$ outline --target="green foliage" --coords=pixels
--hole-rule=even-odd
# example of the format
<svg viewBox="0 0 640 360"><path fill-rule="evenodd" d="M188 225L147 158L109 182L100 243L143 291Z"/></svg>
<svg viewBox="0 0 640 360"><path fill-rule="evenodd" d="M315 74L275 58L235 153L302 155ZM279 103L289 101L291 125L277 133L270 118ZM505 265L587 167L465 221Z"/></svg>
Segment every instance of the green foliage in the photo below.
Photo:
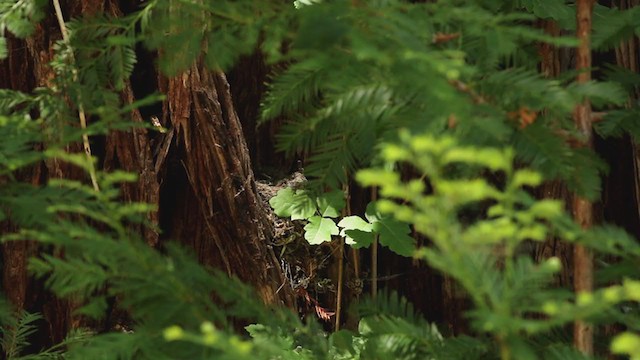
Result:
<svg viewBox="0 0 640 360"><path fill-rule="evenodd" d="M486 1L455 3L442 2L413 4L399 1L366 2L353 6L329 2L299 7L300 21L288 55L296 62L276 74L262 107L262 121L285 117L285 124L279 135L279 149L288 153L301 153L309 156L305 171L313 187L339 187L347 181L347 175L374 162L375 144L395 136L395 129L401 126L437 134L449 132L468 144L514 144L518 158L527 162L549 179L562 179L581 195L594 199L600 191L600 175L606 169L592 152L569 147L566 137L580 139L570 119L573 107L586 97L599 106L620 105L626 94L617 83L592 83L580 85L542 77L536 70L535 42L545 42L561 46L577 45L573 39L552 37L521 24L536 17L557 19L563 24L574 21L574 8L570 3L542 1L523 1L501 7ZM599 8L599 16L608 24L617 24L611 19L624 12L616 10L605 12ZM318 28L336 31L321 42L317 33ZM530 112L534 126L515 114L522 110ZM455 128L447 129L450 119L455 119ZM428 86L415 79L429 79ZM451 40L441 34L451 34Z"/></svg>
<svg viewBox="0 0 640 360"><path fill-rule="evenodd" d="M48 2L45 0L2 0L0 3L0 60L7 58L7 44L5 34L5 30L20 38L25 38L29 36L34 32L36 24L46 16L46 6Z"/></svg>
<svg viewBox="0 0 640 360"><path fill-rule="evenodd" d="M414 180L403 180L388 166L384 169L368 169L358 173L358 180L365 185L380 187L380 194L386 198L378 202L377 209L383 213L392 214L396 219L412 223L417 231L431 239L434 245L419 249L416 256L425 259L430 265L455 278L466 291L475 306L468 314L476 331L491 334L498 346L503 358L512 352L519 358L536 358L536 350L529 341L533 335L545 332L576 319L590 318L599 313L617 311L616 304L625 301L636 301L635 281L627 280L621 285L602 288L591 294L578 294L574 303L562 299L570 298L570 292L563 293L551 286L554 276L560 269L560 261L553 257L537 265L527 256L519 255L519 250L531 241L544 241L551 233L571 241L578 241L606 253L624 253L637 260L638 245L623 232L613 228L599 228L585 233L570 222L563 213L562 204L554 200L533 200L523 187L538 186L543 178L537 173L526 169L515 170L512 165L514 155L511 149L476 148L460 146L451 138L438 138L428 135L412 135L403 131L400 143L389 143L381 148L384 159L392 164L408 164L429 180L431 190L426 191L422 177ZM454 165L502 174L501 185L489 183L483 176L461 176ZM483 204L481 212L471 223L460 221L460 212L475 204ZM533 314L545 313L546 318L539 318Z"/></svg>
<svg viewBox="0 0 640 360"><path fill-rule="evenodd" d="M629 39L634 35L640 35L640 10L636 7L625 10L610 9L598 6L596 14L600 16L594 16L594 34L591 39L594 48L605 50L610 49L617 45L622 41Z"/></svg>
<svg viewBox="0 0 640 360"><path fill-rule="evenodd" d="M617 337L612 344L611 348L613 353L618 354L625 354L629 356L631 360L635 360L640 359L640 348L637 346L640 342L640 336L629 332L625 332Z"/></svg>
<svg viewBox="0 0 640 360"><path fill-rule="evenodd" d="M340 217L340 212L345 206L345 194L341 191L328 192L314 198L310 190L283 188L269 202L276 214L281 217L288 217L292 220L306 220L304 237L312 245L317 245L331 241L334 236L340 235L348 245L358 248L367 247L373 243L374 238L378 238L381 245L389 247L396 254L408 257L412 255L415 249L415 240L409 235L411 231L407 223L398 221L391 217L382 214L376 211L374 203L369 204L364 219L358 215L345 216L340 219L337 224L333 218Z"/></svg>
<svg viewBox="0 0 640 360"><path fill-rule="evenodd" d="M606 69L607 80L580 84L561 79L546 78L537 73L537 48L541 42L561 47L577 45L574 38L554 38L531 26L538 19L554 19L565 32L573 29L574 2L545 0L412 2L396 0L362 1L223 1L207 2L150 0L127 17L87 16L69 21L70 41L57 43L52 68L56 76L50 88L24 93L0 89L0 220L12 222L17 231L2 235L0 241L37 241L44 251L30 261L29 268L55 295L82 303L76 313L93 318L103 317L109 300L131 317L133 333L71 333L67 340L35 355L23 354L39 316L0 306L3 351L6 358L128 359L132 358L325 359L537 359L586 359L568 347L561 337L540 340L577 318L597 323L617 322L629 328L612 342L611 351L637 358L640 279L637 269L640 248L636 240L621 230L607 225L584 231L570 220L557 200L535 200L527 191L546 180L561 179L582 196L597 199L604 165L591 150L570 147L569 140L583 141L570 118L575 105L587 99L608 115L595 127L602 136L638 135L637 104L625 104L627 94L637 89L638 78L616 68ZM305 324L285 309L264 309L251 289L225 274L200 266L188 253L171 243L160 252L145 245L130 225L144 225L149 205L120 202L119 184L136 180L132 174L98 172L100 193L78 180L59 179L42 186L18 181L20 170L42 161L65 161L87 172L92 166L83 154L71 154L61 150L82 137L75 116L81 107L92 117L88 135L132 128L129 111L159 99L158 95L125 105L120 95L136 64L135 48L141 44L158 51L162 73L172 77L202 61L215 70L231 68L239 57L259 49L270 63L283 62L271 79L261 109L262 121L283 120L278 149L306 156L305 173L312 180L306 189L282 189L270 202L277 215L305 222L305 240L314 245L341 238L355 248L366 248L376 240L397 254L423 260L458 282L473 304L468 313L474 336L445 337L397 294L384 294L361 303L359 328L327 334L314 323ZM554 257L537 264L524 254L529 244L552 237L586 245L598 253L620 257L619 263L608 264L598 276L605 285L590 293L574 294L553 284L561 263ZM46 13L46 0L0 0L0 59L7 57L6 31L21 39L29 36ZM638 9L618 10L596 6L593 43L605 50L638 33ZM378 187L382 199L369 205L363 216L344 214L345 195L341 189L355 172L362 185ZM412 230L428 238L432 244L417 249ZM244 333L233 331L238 321L256 322Z"/></svg>
<svg viewBox="0 0 640 360"><path fill-rule="evenodd" d="M9 317L8 321L3 322L1 347L7 359L17 359L23 350L28 344L28 337L35 332L37 328L35 322L42 318L37 314L32 314L22 311L12 316Z"/></svg>

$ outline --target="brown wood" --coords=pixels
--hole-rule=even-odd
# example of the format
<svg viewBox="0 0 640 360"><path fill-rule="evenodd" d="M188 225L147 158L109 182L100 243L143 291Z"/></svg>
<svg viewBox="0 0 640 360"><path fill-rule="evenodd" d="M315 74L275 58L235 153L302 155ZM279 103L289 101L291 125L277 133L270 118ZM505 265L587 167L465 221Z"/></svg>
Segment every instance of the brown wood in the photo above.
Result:
<svg viewBox="0 0 640 360"><path fill-rule="evenodd" d="M576 68L579 72L577 79L579 83L588 82L591 78L591 57L590 38L594 0L577 0L577 36L580 42L576 55ZM589 292L593 291L593 261L591 251L580 245L576 245L574 249L574 289L576 293ZM574 113L574 121L583 138L584 146L592 147L591 105L586 101L576 106ZM574 346L580 351L586 354L593 354L593 326L585 321L576 321L574 325ZM593 220L593 206L591 202L576 195L572 202L572 209L574 218L578 224L584 228L592 227Z"/></svg>
<svg viewBox="0 0 640 360"><path fill-rule="evenodd" d="M216 264L229 273L257 286L258 291L265 302L274 303L279 301L276 292L284 280L273 252L267 248L266 240L272 236L272 226L256 190L248 152L239 121L234 109L228 84L224 73L208 71L199 61L182 75L164 80L161 88L166 89L168 110L166 124L171 126L176 138L175 142L169 151L169 156L176 166L168 170L174 176L183 176L187 183L175 184L173 189L162 189L161 194L171 191L178 194L183 194L184 198L177 199L173 209L162 209L171 223L166 225L172 237L178 238L195 248L201 260L207 264ZM286 302L290 304L294 301L290 296Z"/></svg>

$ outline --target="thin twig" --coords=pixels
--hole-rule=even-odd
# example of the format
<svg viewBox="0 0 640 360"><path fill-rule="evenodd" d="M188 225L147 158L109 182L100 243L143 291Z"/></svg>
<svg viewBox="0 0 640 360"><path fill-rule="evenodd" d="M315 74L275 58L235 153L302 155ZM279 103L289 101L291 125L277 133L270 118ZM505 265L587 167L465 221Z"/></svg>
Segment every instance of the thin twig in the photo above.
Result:
<svg viewBox="0 0 640 360"><path fill-rule="evenodd" d="M335 329L336 331L340 330L341 315L342 305L342 297L344 277L344 239L341 237L339 237L339 241L338 270L338 279L336 299L336 308ZM343 209L342 213L343 217L349 215L348 198L345 209ZM344 192L349 195L349 188L348 183L345 185ZM349 179L348 172L345 168L345 178Z"/></svg>
<svg viewBox="0 0 640 360"><path fill-rule="evenodd" d="M372 282L371 287L371 294L373 299L375 299L377 295L378 283L377 285L378 279L378 234L376 233L372 244L371 259ZM377 188L371 188L371 200L372 202L377 200Z"/></svg>
<svg viewBox="0 0 640 360"><path fill-rule="evenodd" d="M337 299L336 308L335 329L336 331L340 330L341 315L342 301L343 279L344 265L344 241L341 236L339 240L338 269L338 274Z"/></svg>
<svg viewBox="0 0 640 360"><path fill-rule="evenodd" d="M94 191L100 191L97 179L96 171L93 162L89 139L86 131L87 125L86 116L81 102L79 98L78 103L78 114L82 131L83 129L82 138L84 151L89 161L89 173ZM70 44L69 37L60 5L59 0L53 0L56 15L59 25L63 40L68 45ZM74 61L73 52L71 56L72 61ZM74 72L74 77L76 76Z"/></svg>

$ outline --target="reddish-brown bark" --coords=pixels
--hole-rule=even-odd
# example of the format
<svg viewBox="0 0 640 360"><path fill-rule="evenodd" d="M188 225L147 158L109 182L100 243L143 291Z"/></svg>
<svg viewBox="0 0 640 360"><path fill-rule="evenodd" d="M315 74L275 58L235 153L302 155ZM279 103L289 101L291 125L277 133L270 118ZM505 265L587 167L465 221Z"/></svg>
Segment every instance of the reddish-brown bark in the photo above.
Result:
<svg viewBox="0 0 640 360"><path fill-rule="evenodd" d="M101 160L99 166L107 170L122 169L140 175L137 182L122 186L122 200L144 202L156 205L159 211L148 214L148 220L165 232L161 237L155 229L139 227L140 234L150 246L160 246L162 241L172 239L192 247L202 264L216 267L236 276L255 287L263 301L270 304L283 303L290 306L294 302L291 289L286 286L276 293L285 280L268 242L273 230L263 203L256 190L250 158L226 78L223 73L208 70L199 61L182 75L169 79L160 77L152 86L168 95L161 107L163 124L171 130L162 136L144 129L111 132L103 139L94 139L92 153ZM51 297L26 273L27 258L38 253L38 245L24 242L3 244L3 291L15 306L43 312L48 324L49 342L59 342L69 329L79 324L79 319L71 315L76 304ZM0 63L0 87L29 92L36 87L49 85L54 73L48 65L53 56L52 44L60 38L60 28L52 14L38 26L36 33L25 41L9 40L9 57ZM121 16L122 0L61 1L65 19L101 12L114 16ZM26 171L20 178L40 185L48 178L61 177L88 180L86 174L61 162L51 161ZM128 82L121 96L124 103L131 103L137 96ZM133 122L149 121L137 110L130 113ZM73 143L68 151L80 152L81 146ZM4 224L0 232L12 231L11 224ZM131 9L138 2L131 1ZM152 59L146 66L153 67Z"/></svg>
<svg viewBox="0 0 640 360"><path fill-rule="evenodd" d="M580 42L576 55L576 68L579 72L577 79L578 83L584 83L589 81L591 77L591 57L590 38L594 0L577 0L577 36ZM593 290L593 261L591 251L580 245L576 245L574 249L574 289L576 293L589 292ZM591 105L586 101L576 106L574 113L574 120L578 129L583 137L584 145L592 147L592 134ZM593 354L593 327L585 321L576 321L574 325L574 347L586 354ZM574 218L578 224L584 228L590 228L593 223L593 204L588 200L575 195L572 204L572 209Z"/></svg>

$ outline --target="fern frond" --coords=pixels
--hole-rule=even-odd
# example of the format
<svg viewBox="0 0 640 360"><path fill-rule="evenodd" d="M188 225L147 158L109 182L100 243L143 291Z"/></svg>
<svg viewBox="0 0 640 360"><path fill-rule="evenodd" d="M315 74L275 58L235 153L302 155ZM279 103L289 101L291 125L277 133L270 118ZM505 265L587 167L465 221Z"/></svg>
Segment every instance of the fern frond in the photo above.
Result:
<svg viewBox="0 0 640 360"><path fill-rule="evenodd" d="M604 68L604 75L606 80L613 82L623 87L629 91L634 90L640 83L640 74L620 66L611 64L606 64Z"/></svg>
<svg viewBox="0 0 640 360"><path fill-rule="evenodd" d="M531 109L536 110L545 109L557 114L569 114L576 102L557 80L543 78L542 75L532 70L521 68L513 68L491 73L479 81L479 88L482 94L490 94L492 100L510 110L514 110L521 106L526 106Z"/></svg>
<svg viewBox="0 0 640 360"><path fill-rule="evenodd" d="M557 345L549 347L545 350L544 355L544 359L555 360L592 360L593 358L577 350L573 347L566 345Z"/></svg>
<svg viewBox="0 0 640 360"><path fill-rule="evenodd" d="M441 346L435 348L433 353L435 359L441 359L443 358L465 360L475 360L486 359L493 350L493 345L485 341L481 337L475 338L463 335L461 336L445 338Z"/></svg>
<svg viewBox="0 0 640 360"><path fill-rule="evenodd" d="M637 30L640 25L640 8L635 7L625 10L613 9L609 9L599 6L595 12L593 23L593 34L591 37L591 43L593 48L601 50L608 50L620 44L620 42L631 38Z"/></svg>
<svg viewBox="0 0 640 360"><path fill-rule="evenodd" d="M269 86L268 92L261 106L261 122L265 122L274 118L293 112L304 110L312 103L317 100L320 92L320 81L326 74L329 69L321 62L313 59L307 61L303 61L292 65L281 74L275 77L273 82Z"/></svg>
<svg viewBox="0 0 640 360"><path fill-rule="evenodd" d="M612 110L608 111L603 120L594 124L594 128L598 134L604 137L619 137L626 133L632 136L636 141L640 141L640 124L637 120L640 116L640 108L636 107L629 109Z"/></svg>
<svg viewBox="0 0 640 360"><path fill-rule="evenodd" d="M591 151L583 149L573 149L560 137L553 133L550 129L539 124L533 124L515 133L514 145L520 158L528 162L536 169L540 171L548 178L559 178L567 181L570 187L586 197L593 198L599 194L601 183L600 172L606 170L606 165Z"/></svg>
<svg viewBox="0 0 640 360"><path fill-rule="evenodd" d="M371 297L364 298L358 305L358 310L359 316L364 317L383 314L404 318L408 320L419 319L422 315L417 312L412 303L409 302L406 298L401 296L397 292L382 290L375 298Z"/></svg>
<svg viewBox="0 0 640 360"><path fill-rule="evenodd" d="M6 29L18 38L25 38L29 36L34 32L36 24L43 19L46 14L45 9L48 4L47 0L0 0L0 60L6 58L7 54L6 39L4 33Z"/></svg>
<svg viewBox="0 0 640 360"><path fill-rule="evenodd" d="M18 169L33 163L43 158L43 154L33 149L32 143L43 140L37 129L37 124L30 119L23 116L15 116L5 117L0 114L0 134L3 140L0 144L0 175L6 175L11 173Z"/></svg>
<svg viewBox="0 0 640 360"><path fill-rule="evenodd" d="M308 154L315 149L321 144L325 143L332 133L335 128L335 124L334 119L330 119L319 117L314 117L306 118L302 116L296 116L284 123L282 128L276 136L277 143L276 149L290 155L296 153Z"/></svg>
<svg viewBox="0 0 640 360"><path fill-rule="evenodd" d="M615 82L599 82L591 81L584 83L575 83L570 85L567 90L577 97L578 101L589 100L595 107L599 107L610 104L611 105L622 105L627 99L627 94L619 83Z"/></svg>
<svg viewBox="0 0 640 360"><path fill-rule="evenodd" d="M128 18L113 18L105 16L94 16L75 19L67 24L70 35L70 45L75 53L75 66L83 71L78 72L79 78L83 85L91 89L107 89L112 87L116 90L122 90L132 71L137 60L134 47L137 40L135 36L132 20ZM100 104L101 100L95 99L95 104Z"/></svg>
<svg viewBox="0 0 640 360"><path fill-rule="evenodd" d="M312 184L325 184L331 188L338 189L346 182L348 173L352 172L356 167L358 159L355 158L353 149L348 137L338 135L330 137L323 145L319 146L314 154L309 159L309 163L305 169L305 173Z"/></svg>
<svg viewBox="0 0 640 360"><path fill-rule="evenodd" d="M533 0L520 0L516 3L532 13L537 17L541 19L552 19L558 23L563 28L569 30L575 29L575 9L571 2L565 1L555 1Z"/></svg>
<svg viewBox="0 0 640 360"><path fill-rule="evenodd" d="M25 311L19 311L12 316L9 320L0 327L2 335L0 343L7 359L9 360L18 359L21 353L28 344L29 346L29 336L33 334L37 329L37 325L33 324L42 318L39 314L33 313L29 313Z"/></svg>
<svg viewBox="0 0 640 360"><path fill-rule="evenodd" d="M640 244L638 244L637 240L623 229L610 225L606 225L604 226L597 226L582 236L579 241L602 253L609 254L625 259L640 258Z"/></svg>
<svg viewBox="0 0 640 360"><path fill-rule="evenodd" d="M441 345L442 337L435 325L431 325L425 322L417 326L409 320L402 318L386 314L365 316L360 322L359 327L359 333L366 339L362 353L367 356L380 357L387 357L397 359L421 359L428 358L433 352L437 348Z"/></svg>

